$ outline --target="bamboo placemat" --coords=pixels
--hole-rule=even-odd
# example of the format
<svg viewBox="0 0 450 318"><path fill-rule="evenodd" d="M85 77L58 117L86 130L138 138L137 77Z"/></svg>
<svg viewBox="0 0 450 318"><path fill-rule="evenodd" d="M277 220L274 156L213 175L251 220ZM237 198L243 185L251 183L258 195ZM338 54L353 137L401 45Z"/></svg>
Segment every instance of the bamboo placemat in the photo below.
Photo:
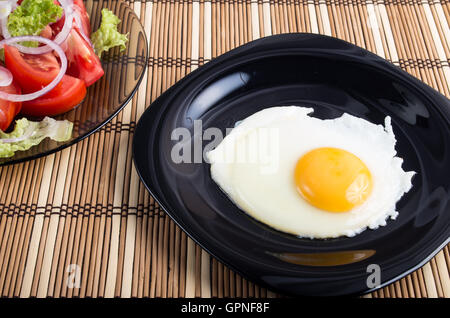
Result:
<svg viewBox="0 0 450 318"><path fill-rule="evenodd" d="M194 69L226 51L260 37L287 32L308 32L326 34L346 40L380 55L450 97L450 0L390 0L279 0L235 0L227 1L166 0L162 1L135 1L129 3L144 24L149 42L148 70L136 95L121 113L98 132L81 142L58 153L33 161L0 168L0 295L7 297L202 297L275 297L279 296L240 277L210 256L185 235L155 203L140 182L132 163L131 145L135 124L147 106L170 86ZM365 297L450 297L450 260L448 246L422 268L401 280Z"/></svg>

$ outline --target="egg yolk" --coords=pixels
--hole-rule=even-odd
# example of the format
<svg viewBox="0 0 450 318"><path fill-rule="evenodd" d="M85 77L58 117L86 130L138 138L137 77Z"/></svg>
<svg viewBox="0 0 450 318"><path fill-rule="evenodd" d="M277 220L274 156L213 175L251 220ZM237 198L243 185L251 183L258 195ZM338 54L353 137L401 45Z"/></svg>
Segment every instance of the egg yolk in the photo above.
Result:
<svg viewBox="0 0 450 318"><path fill-rule="evenodd" d="M372 179L370 171L367 167L358 157L343 149L325 147L315 149L307 153L298 160L295 169L295 183L299 192L304 199L312 205L320 209L332 212L344 212L349 211L366 200L370 194L372 189Z"/></svg>

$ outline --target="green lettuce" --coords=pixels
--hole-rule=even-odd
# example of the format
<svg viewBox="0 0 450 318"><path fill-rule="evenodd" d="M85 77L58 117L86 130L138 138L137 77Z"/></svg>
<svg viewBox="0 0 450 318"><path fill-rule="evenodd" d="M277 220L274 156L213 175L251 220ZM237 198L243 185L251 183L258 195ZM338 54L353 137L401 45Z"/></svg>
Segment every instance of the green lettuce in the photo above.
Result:
<svg viewBox="0 0 450 318"><path fill-rule="evenodd" d="M42 121L38 122L30 121L25 118L17 120L14 130L8 134L0 130L0 158L5 158L13 156L16 151L22 151L27 150L33 146L37 145L47 137L55 141L60 142L66 141L70 139L72 135L73 123L66 120L56 120L46 116Z"/></svg>
<svg viewBox="0 0 450 318"><path fill-rule="evenodd" d="M101 58L102 53L114 47L119 46L121 51L126 50L126 44L128 40L128 35L119 33L117 29L117 25L121 22L119 18L115 16L113 12L105 8L101 10L102 17L101 24L98 30L91 34L91 39L95 53Z"/></svg>
<svg viewBox="0 0 450 318"><path fill-rule="evenodd" d="M50 23L56 22L62 16L63 8L57 5L51 0L25 0L8 16L7 26L11 36L39 35L46 26ZM24 45L33 46L37 46L38 42L32 42L28 43L24 43Z"/></svg>

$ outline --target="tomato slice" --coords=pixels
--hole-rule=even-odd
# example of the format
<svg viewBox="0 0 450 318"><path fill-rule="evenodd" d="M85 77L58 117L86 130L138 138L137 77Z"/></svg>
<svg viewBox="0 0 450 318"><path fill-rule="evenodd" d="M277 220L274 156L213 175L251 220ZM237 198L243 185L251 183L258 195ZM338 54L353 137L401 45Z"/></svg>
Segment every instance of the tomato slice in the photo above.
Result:
<svg viewBox="0 0 450 318"><path fill-rule="evenodd" d="M66 49L66 54L68 61L68 69L66 74L76 77L83 80L87 86L90 86L105 74L98 56L94 52L92 46L84 40L80 34L80 30L75 26L71 31L66 41L67 44Z"/></svg>
<svg viewBox="0 0 450 318"><path fill-rule="evenodd" d="M13 102L5 100L0 99L0 130L5 131L10 125L14 118L19 112L21 110L22 104L21 102ZM19 85L14 81L8 86L0 87L0 91L6 92L12 94L21 94L21 90Z"/></svg>
<svg viewBox="0 0 450 318"><path fill-rule="evenodd" d="M82 0L75 0L72 2L76 5L85 12L86 12L86 7L85 9L84 1Z"/></svg>
<svg viewBox="0 0 450 318"><path fill-rule="evenodd" d="M74 0L74 10L80 15L81 19L81 27L85 34L90 38L91 30L89 15L87 13L83 0Z"/></svg>
<svg viewBox="0 0 450 318"><path fill-rule="evenodd" d="M86 86L90 86L104 75L104 71L98 57L89 43L82 37L82 31L89 38L91 31L89 19L83 0L74 0L74 8L76 12L78 12L81 18L81 26L75 24L69 34L65 42L61 46L65 51L68 61L68 69L66 74L76 77L85 81ZM64 25L64 17L52 25L53 33L56 36L62 29Z"/></svg>
<svg viewBox="0 0 450 318"><path fill-rule="evenodd" d="M23 92L28 93L34 92L39 90L50 83L55 78L59 72L60 66L56 58L52 53L40 54L39 55L25 54L21 53L17 48L7 45L4 46L5 56L5 62L6 66L9 70L22 89Z"/></svg>
<svg viewBox="0 0 450 318"><path fill-rule="evenodd" d="M46 94L40 97L30 101L23 102L21 113L27 115L40 117L41 116L52 116L64 113L72 109L83 101L86 95L86 86L83 81L68 75L65 75L57 86L52 90Z"/></svg>

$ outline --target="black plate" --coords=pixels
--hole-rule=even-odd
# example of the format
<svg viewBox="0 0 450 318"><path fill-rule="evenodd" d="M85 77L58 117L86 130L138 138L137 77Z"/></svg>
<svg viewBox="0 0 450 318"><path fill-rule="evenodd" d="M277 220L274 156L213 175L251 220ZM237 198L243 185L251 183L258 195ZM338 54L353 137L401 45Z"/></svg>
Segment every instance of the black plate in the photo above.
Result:
<svg viewBox="0 0 450 318"><path fill-rule="evenodd" d="M183 230L205 249L234 270L246 277L273 290L296 295L338 295L370 292L404 276L421 266L449 242L450 198L450 101L439 93L388 62L365 50L343 41L329 37L310 34L288 34L263 38L240 47L221 56L190 74L158 98L142 116L137 126L134 137L134 159L137 170L143 182L161 206ZM218 127L223 131L240 120L264 108L277 105L314 106L314 116L322 118L334 118L345 112L382 125L386 115L391 116L397 140L397 152L404 160L403 169L419 172L413 179L413 187L397 205L400 217L377 230L367 230L352 238L345 237L326 240L303 239L276 231L254 220L241 211L227 198L210 177L210 167L207 163L177 164L171 160L171 150L177 142L170 139L174 128L185 127L193 134L193 120L202 119L203 129ZM374 283L371 264L377 264L381 271L381 284L375 287L366 282Z"/></svg>

